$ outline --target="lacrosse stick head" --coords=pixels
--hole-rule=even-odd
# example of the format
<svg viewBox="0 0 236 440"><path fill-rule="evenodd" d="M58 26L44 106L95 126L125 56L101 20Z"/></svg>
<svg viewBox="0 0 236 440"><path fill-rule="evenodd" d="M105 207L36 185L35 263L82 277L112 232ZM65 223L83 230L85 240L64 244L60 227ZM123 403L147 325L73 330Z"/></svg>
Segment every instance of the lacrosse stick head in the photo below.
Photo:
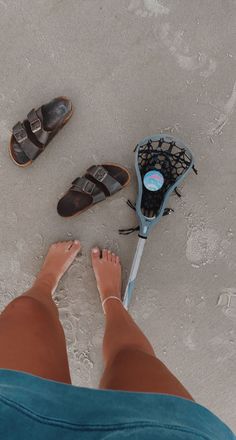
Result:
<svg viewBox="0 0 236 440"><path fill-rule="evenodd" d="M136 148L136 161L135 165L138 182L138 195L136 201L136 212L139 222L139 233L140 237L146 238L150 230L161 218L164 212L170 195L194 167L194 161L191 151L186 147L182 141L171 136L163 134L158 134L153 136L142 139L138 144Z"/></svg>

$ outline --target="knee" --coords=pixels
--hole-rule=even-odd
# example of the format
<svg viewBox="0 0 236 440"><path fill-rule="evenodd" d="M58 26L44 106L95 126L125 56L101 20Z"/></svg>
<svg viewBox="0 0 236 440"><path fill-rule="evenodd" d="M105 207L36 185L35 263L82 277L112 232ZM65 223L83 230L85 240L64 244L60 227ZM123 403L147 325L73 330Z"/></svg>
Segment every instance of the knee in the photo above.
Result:
<svg viewBox="0 0 236 440"><path fill-rule="evenodd" d="M120 349L120 350L116 352L111 360L111 364L124 364L133 360L134 362L138 361L141 357L153 357L153 354L146 351L141 348L140 345L136 344L128 344L124 346Z"/></svg>
<svg viewBox="0 0 236 440"><path fill-rule="evenodd" d="M114 372L117 371L121 372L122 371L126 370L127 366L134 365L139 362L140 358L141 355L142 357L142 352L139 350L134 346L126 346L128 347L124 347L118 351L110 358L106 364L106 371L110 370Z"/></svg>
<svg viewBox="0 0 236 440"><path fill-rule="evenodd" d="M103 389L128 389L132 383L134 375L137 378L140 360L140 351L132 347L126 347L117 352L111 360L106 364L104 372L100 382L99 387Z"/></svg>
<svg viewBox="0 0 236 440"><path fill-rule="evenodd" d="M128 347L124 347L117 352L114 356L112 362L112 364L122 363L126 361L133 353L135 351L134 347L130 346L132 347L126 346Z"/></svg>
<svg viewBox="0 0 236 440"><path fill-rule="evenodd" d="M21 296L16 298L9 304L8 305L4 311L4 312L9 313L18 313L26 317L29 316L34 316L42 313L43 309L43 305L35 298L27 296Z"/></svg>

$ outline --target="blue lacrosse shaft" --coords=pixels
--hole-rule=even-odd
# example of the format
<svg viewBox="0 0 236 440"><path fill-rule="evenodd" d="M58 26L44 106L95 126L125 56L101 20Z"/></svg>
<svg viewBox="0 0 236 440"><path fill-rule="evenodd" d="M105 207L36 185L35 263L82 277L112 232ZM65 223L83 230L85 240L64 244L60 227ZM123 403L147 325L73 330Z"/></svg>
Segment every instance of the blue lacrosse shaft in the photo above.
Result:
<svg viewBox="0 0 236 440"><path fill-rule="evenodd" d="M130 273L129 278L125 292L123 302L123 304L126 310L128 310L134 287L135 287L135 283L143 252L146 241L146 239L141 237L140 237L138 241L138 242L132 265Z"/></svg>

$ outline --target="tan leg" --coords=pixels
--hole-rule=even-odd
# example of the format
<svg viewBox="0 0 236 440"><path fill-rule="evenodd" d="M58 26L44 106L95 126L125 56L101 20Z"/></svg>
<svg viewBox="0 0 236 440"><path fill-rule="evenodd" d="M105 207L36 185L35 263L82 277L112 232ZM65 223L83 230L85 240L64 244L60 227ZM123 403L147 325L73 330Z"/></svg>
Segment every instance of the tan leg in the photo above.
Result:
<svg viewBox="0 0 236 440"><path fill-rule="evenodd" d="M106 320L103 346L105 369L100 382L100 388L133 391L151 392L171 394L191 399L193 398L184 387L162 362L156 358L154 351L150 343L139 327L135 323L130 315L124 308L121 302L111 298L104 303ZM100 257L100 251L96 248L92 250L92 262L97 282L98 288L102 301L108 297L115 296L120 299L121 297L121 269L119 258L106 249L102 253L102 257Z"/></svg>
<svg viewBox="0 0 236 440"><path fill-rule="evenodd" d="M52 298L52 292L55 290L60 279L73 261L80 249L80 242L67 242L65 243L58 243L51 246L42 269L39 274L33 287L22 295L13 300L5 309L0 316L0 368L11 369L30 373L44 378L63 382L67 383L71 383L64 332L58 317L58 313L57 308Z"/></svg>

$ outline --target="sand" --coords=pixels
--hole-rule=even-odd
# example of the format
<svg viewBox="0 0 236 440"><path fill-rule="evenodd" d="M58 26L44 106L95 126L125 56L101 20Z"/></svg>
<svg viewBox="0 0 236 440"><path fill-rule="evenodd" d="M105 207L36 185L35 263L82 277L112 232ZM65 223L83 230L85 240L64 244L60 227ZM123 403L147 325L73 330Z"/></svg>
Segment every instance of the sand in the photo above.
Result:
<svg viewBox="0 0 236 440"><path fill-rule="evenodd" d="M80 239L83 247L82 253L59 285L56 296L66 334L73 384L96 388L102 371L102 356L101 349L104 320L91 267L89 253L92 245L107 246L119 253L124 267L124 286L137 241L136 233L128 237L119 236L117 229L136 226L135 214L126 204L127 199L135 200L136 188L133 147L143 137L163 131L182 138L195 154L199 176L190 175L181 189L182 198L171 197L170 206L176 212L160 221L147 243L130 312L152 342L157 354L188 388L197 401L210 408L235 430L236 339L235 334L236 312L236 225L235 174L236 152L235 146L236 64L235 38L236 5L234 1L170 0L86 0L54 1L0 0L0 79L0 186L1 190L0 233L0 308L30 286L50 243L73 238ZM7 150L12 126L26 115L29 110L59 95L67 95L72 99L75 110L73 118L32 166L26 170L18 168L10 161ZM89 165L116 162L128 167L132 174L132 184L109 200L94 207L80 217L66 220L57 216L56 203L75 177L83 174Z"/></svg>

